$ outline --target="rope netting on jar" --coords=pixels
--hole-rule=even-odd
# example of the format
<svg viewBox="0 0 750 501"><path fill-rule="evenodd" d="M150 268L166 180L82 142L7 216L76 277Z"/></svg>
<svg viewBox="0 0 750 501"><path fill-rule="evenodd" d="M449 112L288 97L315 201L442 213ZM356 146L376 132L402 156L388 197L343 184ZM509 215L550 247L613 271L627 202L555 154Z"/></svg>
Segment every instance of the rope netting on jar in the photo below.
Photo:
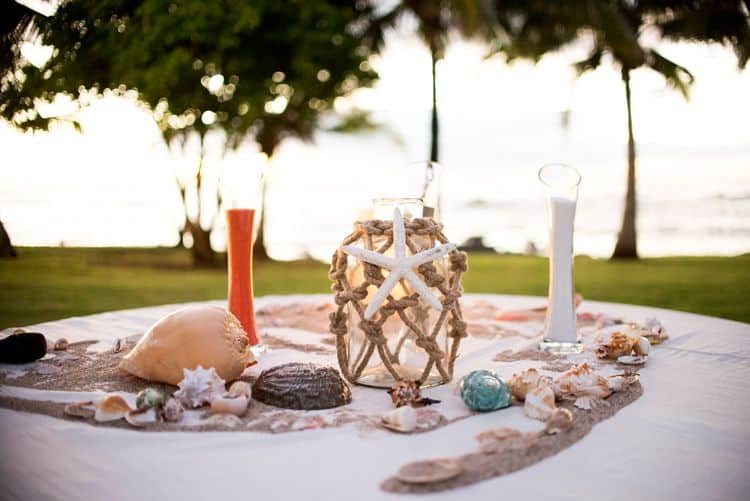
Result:
<svg viewBox="0 0 750 501"><path fill-rule="evenodd" d="M336 337L338 361L344 377L351 382L357 382L376 351L385 368L396 381L405 378L398 370L398 351L405 338L399 339L399 345L392 351L382 328L390 316L397 315L413 336L414 344L426 353L428 360L418 381L423 383L435 367L444 383L451 381L461 339L467 336L467 325L463 320L459 299L462 294L461 278L468 266L466 253L454 249L448 255L448 271L443 275L432 261L420 265L415 269L428 287L437 292L443 308L434 324L430 326L426 321L429 307L420 301L419 294L415 292L396 299L391 294L370 319L364 318L369 287L379 288L385 280L382 267L362 261L363 278L361 283L353 284L348 276L348 256L341 247L359 243L366 249L384 254L394 246L393 221L369 220L355 223L354 231L345 239L333 256L329 274L337 310L329 314L330 330ZM412 254L449 242L442 232L442 225L429 218L416 218L405 222L406 246ZM346 340L350 321L355 321L366 337L352 362ZM435 339L445 326L450 345L446 354ZM349 318L346 304L351 304L357 318ZM405 292L410 290L402 279L399 283ZM376 246L374 241L384 240Z"/></svg>

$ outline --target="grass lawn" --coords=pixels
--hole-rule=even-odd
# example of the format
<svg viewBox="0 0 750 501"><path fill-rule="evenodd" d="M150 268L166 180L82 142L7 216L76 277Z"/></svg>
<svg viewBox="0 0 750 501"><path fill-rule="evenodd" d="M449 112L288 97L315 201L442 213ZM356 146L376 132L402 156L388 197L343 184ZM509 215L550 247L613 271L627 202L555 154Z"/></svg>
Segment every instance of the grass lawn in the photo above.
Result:
<svg viewBox="0 0 750 501"><path fill-rule="evenodd" d="M159 304L226 298L226 275L224 270L191 269L188 252L174 249L20 248L20 258L0 261L0 328L23 325L76 315ZM581 257L576 259L576 290L589 299L657 306L750 322L750 254L738 257L683 257L644 259L636 262L612 262ZM546 295L547 277L547 259L521 256L470 255L470 270L463 281L467 292ZM314 262L273 263L258 264L255 269L255 295L298 293L328 293L327 265Z"/></svg>

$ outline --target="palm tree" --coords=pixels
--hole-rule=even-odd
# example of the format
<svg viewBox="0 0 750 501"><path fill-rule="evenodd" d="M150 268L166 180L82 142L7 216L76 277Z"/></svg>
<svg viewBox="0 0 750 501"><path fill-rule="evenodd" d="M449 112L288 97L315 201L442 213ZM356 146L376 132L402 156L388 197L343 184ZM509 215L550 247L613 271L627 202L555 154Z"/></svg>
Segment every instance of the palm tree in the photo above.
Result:
<svg viewBox="0 0 750 501"><path fill-rule="evenodd" d="M429 50L431 61L431 93L432 97L431 112L430 145L429 157L431 162L437 162L439 157L439 121L437 105L437 76L436 71L437 63L443 58L450 34L455 33L470 37L490 30L490 22L493 17L489 4L480 0L403 0L389 11L378 18L370 29L376 34L373 38L377 45L382 46L384 29L394 27L404 16L410 16L417 21L416 31Z"/></svg>
<svg viewBox="0 0 750 501"><path fill-rule="evenodd" d="M636 148L633 126L631 95L631 74L636 68L648 68L662 75L668 85L677 90L687 99L694 77L686 68L662 55L653 46L655 40L714 42L731 46L737 54L739 67L744 68L750 56L750 24L748 20L748 1L734 0L697 0L689 2L674 0L619 0L601 1L591 0L567 1L530 0L526 1L504 1L500 24L508 36L502 51L511 56L539 58L545 53L578 38L587 38L591 43L591 50L586 58L573 65L579 74L596 68L604 61L603 56L608 53L620 69L627 111L627 185L621 226L612 258L637 258L636 207ZM640 36L647 32L652 43L647 45Z"/></svg>

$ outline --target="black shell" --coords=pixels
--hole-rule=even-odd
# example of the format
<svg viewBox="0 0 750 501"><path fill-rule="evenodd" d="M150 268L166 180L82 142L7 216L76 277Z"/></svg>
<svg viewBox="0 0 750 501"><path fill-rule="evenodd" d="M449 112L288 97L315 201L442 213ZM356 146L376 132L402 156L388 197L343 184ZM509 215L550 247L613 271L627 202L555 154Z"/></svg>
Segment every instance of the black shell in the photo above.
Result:
<svg viewBox="0 0 750 501"><path fill-rule="evenodd" d="M283 408L301 410L313 410L333 408L347 404L351 402L351 390L341 377L338 371L332 367L324 366L308 363L287 363L263 371L252 387L252 398L269 405Z"/></svg>

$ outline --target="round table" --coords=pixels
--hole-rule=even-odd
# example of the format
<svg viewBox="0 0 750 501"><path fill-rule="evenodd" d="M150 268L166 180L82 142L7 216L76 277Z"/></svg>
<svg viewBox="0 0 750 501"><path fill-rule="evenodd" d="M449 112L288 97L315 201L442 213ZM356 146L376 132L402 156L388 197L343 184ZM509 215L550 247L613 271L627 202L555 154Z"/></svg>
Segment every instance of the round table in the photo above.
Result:
<svg viewBox="0 0 750 501"><path fill-rule="evenodd" d="M403 499L403 495L386 494L378 485L405 462L432 457L455 456L476 450L475 434L496 425L497 413L482 414L427 433L410 436L382 433L371 435L344 432L336 428L281 434L209 432L203 433L148 433L100 427L0 408L0 497L14 499L317 499L336 500ZM597 424L585 438L568 449L521 471L466 487L428 495L436 499L723 499L747 499L750 488L750 404L747 390L750 379L750 325L710 317L646 307L585 301L580 308L636 320L656 316L667 328L671 339L656 349L641 377L644 395L611 418ZM66 319L30 326L53 337L66 337L69 341L123 337L142 331L177 305L167 305ZM537 306L545 299L533 297L469 295L467 299L500 301L507 309ZM257 298L258 307L284 301L324 301L331 296L278 296Z"/></svg>

